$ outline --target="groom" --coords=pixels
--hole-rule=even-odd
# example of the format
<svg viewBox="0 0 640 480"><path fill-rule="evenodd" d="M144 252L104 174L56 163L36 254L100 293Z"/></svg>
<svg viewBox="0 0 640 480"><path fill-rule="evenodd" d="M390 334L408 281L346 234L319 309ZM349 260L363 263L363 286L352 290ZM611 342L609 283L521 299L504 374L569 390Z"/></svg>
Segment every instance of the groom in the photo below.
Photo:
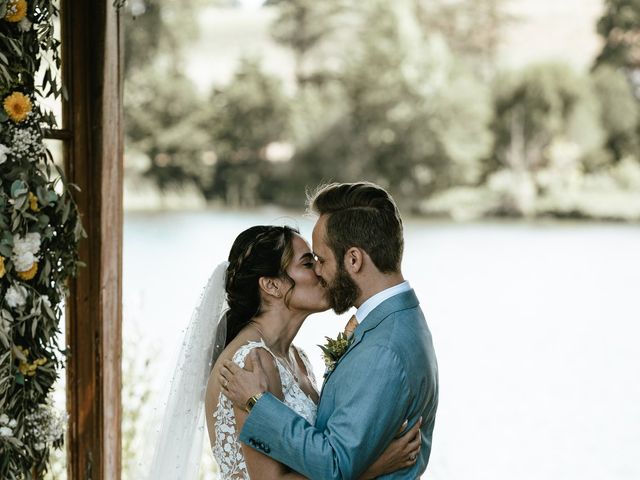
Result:
<svg viewBox="0 0 640 480"><path fill-rule="evenodd" d="M425 471L429 459L438 397L438 370L430 332L414 292L404 279L400 270L403 248L402 222L394 201L386 191L377 185L363 182L350 184L333 184L322 187L310 201L310 207L319 217L313 231L313 247L317 260L314 270L327 286L331 307L339 314L355 306L357 323L349 347L326 376L319 403L315 425L311 425L269 393L269 381L257 364L251 373L231 364L233 388L225 393L238 405L251 411L240 434L241 441L312 479L356 479L373 463L397 433L397 427L407 418L411 427L422 417L421 433L422 447L414 465L383 477L399 479L416 479Z"/></svg>

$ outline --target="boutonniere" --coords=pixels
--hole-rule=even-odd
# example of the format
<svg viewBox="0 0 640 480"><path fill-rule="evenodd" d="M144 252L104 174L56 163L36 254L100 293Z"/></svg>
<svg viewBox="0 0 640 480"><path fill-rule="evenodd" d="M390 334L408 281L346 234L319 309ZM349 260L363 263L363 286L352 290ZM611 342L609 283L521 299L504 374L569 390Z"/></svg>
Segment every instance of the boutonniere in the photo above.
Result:
<svg viewBox="0 0 640 480"><path fill-rule="evenodd" d="M326 367L325 376L329 374L334 369L337 362L342 357L349 347L353 340L353 337L344 333L340 333L335 340L329 337L325 337L327 341L324 345L318 345L323 352L323 357Z"/></svg>

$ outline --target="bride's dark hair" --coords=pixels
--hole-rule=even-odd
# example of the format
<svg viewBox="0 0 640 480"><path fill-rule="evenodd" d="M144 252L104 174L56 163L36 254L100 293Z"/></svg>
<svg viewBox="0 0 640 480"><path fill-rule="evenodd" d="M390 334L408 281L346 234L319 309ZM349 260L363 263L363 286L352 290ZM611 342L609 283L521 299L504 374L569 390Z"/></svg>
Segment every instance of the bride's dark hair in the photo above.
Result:
<svg viewBox="0 0 640 480"><path fill-rule="evenodd" d="M294 234L299 234L298 230L288 226L254 226L242 232L235 240L229 254L225 288L229 307L226 316L227 329L225 347L233 340L243 327L250 323L253 317L260 315L261 311L261 302L259 282L260 277L281 278L286 278L292 285L285 295L285 304L296 283L287 275L286 270L293 257L293 247L292 242Z"/></svg>

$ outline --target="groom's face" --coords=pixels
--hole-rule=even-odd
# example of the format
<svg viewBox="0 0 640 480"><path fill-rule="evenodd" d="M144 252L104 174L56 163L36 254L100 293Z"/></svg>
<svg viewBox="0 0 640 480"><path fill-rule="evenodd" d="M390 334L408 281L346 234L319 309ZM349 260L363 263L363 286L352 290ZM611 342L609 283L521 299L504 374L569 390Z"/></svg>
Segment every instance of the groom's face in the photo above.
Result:
<svg viewBox="0 0 640 480"><path fill-rule="evenodd" d="M327 288L330 306L337 314L345 313L356 301L360 294L360 289L345 269L343 259L336 259L334 254L326 240L327 236L326 226L327 220L327 215L322 215L318 220L313 231L312 237L314 253L317 259L315 266L315 273L321 280L322 285Z"/></svg>

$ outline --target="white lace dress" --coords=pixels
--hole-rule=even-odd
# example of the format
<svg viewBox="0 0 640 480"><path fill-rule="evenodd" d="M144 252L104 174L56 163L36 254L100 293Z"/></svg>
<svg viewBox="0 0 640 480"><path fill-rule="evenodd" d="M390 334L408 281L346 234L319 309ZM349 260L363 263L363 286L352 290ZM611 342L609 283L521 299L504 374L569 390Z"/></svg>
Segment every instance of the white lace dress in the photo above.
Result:
<svg viewBox="0 0 640 480"><path fill-rule="evenodd" d="M218 406L214 414L216 439L212 448L215 459L219 467L221 480L249 480L249 476L236 429L235 415L232 404L224 394L220 393L218 400ZM270 352L274 357L280 376L284 398L284 403L310 423L315 423L317 406L301 388L296 381L289 369L285 367L281 360L272 353L262 340L257 342L250 342L240 347L234 355L233 361L240 366L244 366L246 357L251 350L260 347ZM315 386L316 382L309 360L303 351L295 347L306 368L311 383Z"/></svg>

